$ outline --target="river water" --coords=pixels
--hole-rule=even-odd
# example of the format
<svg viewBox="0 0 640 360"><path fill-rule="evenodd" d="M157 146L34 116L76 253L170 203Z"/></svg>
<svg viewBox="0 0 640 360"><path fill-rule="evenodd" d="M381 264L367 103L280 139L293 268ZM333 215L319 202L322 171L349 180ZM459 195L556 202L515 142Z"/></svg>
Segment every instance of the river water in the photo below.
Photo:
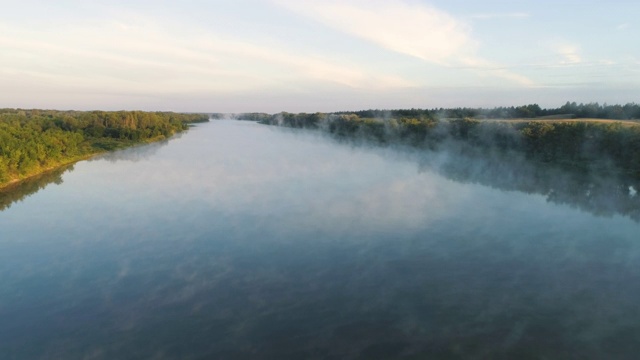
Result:
<svg viewBox="0 0 640 360"><path fill-rule="evenodd" d="M347 144L316 134L236 121L216 121L198 126L169 141L128 149L82 162L4 198L0 215L0 358L5 359L509 359L630 359L640 354L640 251L639 196L633 186L539 169L505 169L502 162L487 165L448 154L413 153L403 150Z"/></svg>

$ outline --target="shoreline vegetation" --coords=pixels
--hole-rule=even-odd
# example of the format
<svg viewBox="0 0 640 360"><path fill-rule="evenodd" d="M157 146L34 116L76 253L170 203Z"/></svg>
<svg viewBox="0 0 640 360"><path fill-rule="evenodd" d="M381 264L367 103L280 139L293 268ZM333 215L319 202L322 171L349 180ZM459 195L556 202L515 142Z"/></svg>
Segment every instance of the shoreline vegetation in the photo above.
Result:
<svg viewBox="0 0 640 360"><path fill-rule="evenodd" d="M370 111L346 113L312 114L213 114L211 118L228 118L255 121L292 128L307 128L326 133L341 142L366 145L393 146L418 150L416 159L420 169L431 169L454 181L476 183L508 191L516 191L544 195L550 202L566 204L601 216L624 215L640 223L640 171L640 121L635 118L615 119L581 118L562 116L540 116L529 118L454 118L447 114L412 109L406 110L377 111L380 117L368 118L359 116L371 115ZM0 212L51 183L60 183L64 172L72 170L75 162L109 151L165 139L172 134L186 129L189 123L208 121L209 115L186 115L163 113L166 119L175 126L158 129L164 122L145 124L144 117L154 113L128 112L87 112L76 126L59 117L70 112L42 111L0 110L1 114L15 114L0 116L0 150L3 157L0 161L7 163L6 154L23 149L31 139L27 137L18 138L22 147L7 147L7 125L16 133L24 132L23 127L36 129L38 133L71 131L83 135L84 145L89 151L59 160L45 162L49 167L39 166L34 174L16 181L0 185ZM135 130L143 134L136 139L130 130L113 131L103 122L108 116L118 120L111 124L132 124L131 118L136 119ZM104 130L94 131L87 119L98 119ZM82 113L73 112L72 118L78 118ZM95 132L103 136L84 136ZM35 124L27 125L33 117ZM43 114L48 120L39 119ZM627 163L627 168L619 167Z"/></svg>
<svg viewBox="0 0 640 360"><path fill-rule="evenodd" d="M320 130L342 140L361 141L383 145L408 145L416 148L435 151L442 150L454 151L458 154L480 156L517 154L527 161L553 165L580 171L596 173L615 173L640 180L640 105L633 103L622 105L579 104L567 102L563 107L552 109L543 109L536 104L508 108L504 107L490 109L472 108L438 109L368 110L349 112L321 113L280 113L213 114L212 118L230 118L257 121L263 124Z"/></svg>
<svg viewBox="0 0 640 360"><path fill-rule="evenodd" d="M69 166L77 162L103 153L146 143L156 142L188 129L189 124L209 121L209 114L188 114L165 112L119 111L67 111L45 110L0 109L0 191L9 191L14 187L31 178Z"/></svg>

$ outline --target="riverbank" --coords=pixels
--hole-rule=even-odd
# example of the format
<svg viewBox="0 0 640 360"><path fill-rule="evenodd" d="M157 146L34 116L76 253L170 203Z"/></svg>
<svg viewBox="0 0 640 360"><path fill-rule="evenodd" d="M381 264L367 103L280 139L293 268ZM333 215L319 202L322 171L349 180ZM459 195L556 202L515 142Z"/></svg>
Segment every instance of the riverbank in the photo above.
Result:
<svg viewBox="0 0 640 360"><path fill-rule="evenodd" d="M76 159L70 159L67 161L41 169L37 171L23 176L18 178L13 178L6 182L0 184L0 192L10 191L14 188L20 186L21 183L57 170L74 164L80 161L86 160L93 157L105 152L105 151L99 153L89 154Z"/></svg>
<svg viewBox="0 0 640 360"><path fill-rule="evenodd" d="M184 114L161 112L122 111L114 112L93 111L87 112L42 110L0 109L0 190L5 189L32 177L107 152L166 139L175 134L187 130L191 123L204 122L208 121L208 114Z"/></svg>
<svg viewBox="0 0 640 360"><path fill-rule="evenodd" d="M99 149L91 153L85 154L72 158L66 159L63 161L55 164L51 164L44 168L40 168L34 171L19 177L13 178L6 182L0 184L0 192L6 192L20 186L24 182L43 176L47 174L72 165L81 161L87 160L108 152L120 150L137 146L141 146L168 139L164 136L160 136L153 139L148 139L141 142L124 142L112 141L113 147L109 149Z"/></svg>
<svg viewBox="0 0 640 360"><path fill-rule="evenodd" d="M280 113L264 118L260 123L287 127L315 129L340 139L383 145L399 144L412 146L421 149L454 151L467 154L515 153L523 155L526 161L547 163L597 172L616 171L640 179L640 125L635 121L624 121L608 119L508 119L436 118L425 115L421 117L403 116L380 118L364 118L355 113L343 114L298 114Z"/></svg>

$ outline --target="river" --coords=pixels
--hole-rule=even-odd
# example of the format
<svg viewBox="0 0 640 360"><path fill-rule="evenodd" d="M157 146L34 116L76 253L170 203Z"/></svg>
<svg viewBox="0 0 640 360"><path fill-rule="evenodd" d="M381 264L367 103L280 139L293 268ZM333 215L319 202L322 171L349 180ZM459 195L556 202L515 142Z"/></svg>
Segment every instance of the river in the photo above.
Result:
<svg viewBox="0 0 640 360"><path fill-rule="evenodd" d="M537 169L507 170L496 162L489 167L447 154L430 154L338 142L319 134L237 121L212 121L167 141L103 155L52 175L18 194L5 195L0 218L0 358L5 359L439 359L630 359L640 354L640 204L634 186ZM595 196L597 189L616 189Z"/></svg>

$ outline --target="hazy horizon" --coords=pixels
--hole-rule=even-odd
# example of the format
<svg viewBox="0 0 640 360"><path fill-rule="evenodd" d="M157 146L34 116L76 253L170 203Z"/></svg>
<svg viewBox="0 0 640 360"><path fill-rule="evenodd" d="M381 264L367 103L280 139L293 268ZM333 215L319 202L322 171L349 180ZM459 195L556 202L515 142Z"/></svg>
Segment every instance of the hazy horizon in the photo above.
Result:
<svg viewBox="0 0 640 360"><path fill-rule="evenodd" d="M142 110L234 113L243 112L322 112L368 109L513 106L536 103L545 108L559 107L567 101L623 104L640 100L640 49L631 45L640 33L634 17L640 9L640 4L626 1L549 2L528 0L516 3L493 1L479 3L437 0L366 1L252 0L175 3L167 1L116 1L102 3L73 0L52 3L39 0L5 2L0 17L0 90L4 93L0 108L32 108L89 110Z"/></svg>

